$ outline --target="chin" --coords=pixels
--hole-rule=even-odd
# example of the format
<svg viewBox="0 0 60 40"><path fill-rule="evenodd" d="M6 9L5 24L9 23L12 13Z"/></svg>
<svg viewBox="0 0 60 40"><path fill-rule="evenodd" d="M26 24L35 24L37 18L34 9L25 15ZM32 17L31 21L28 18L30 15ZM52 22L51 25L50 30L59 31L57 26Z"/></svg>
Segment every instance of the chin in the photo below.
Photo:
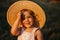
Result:
<svg viewBox="0 0 60 40"><path fill-rule="evenodd" d="M30 28L32 26L30 25L25 25L26 28Z"/></svg>

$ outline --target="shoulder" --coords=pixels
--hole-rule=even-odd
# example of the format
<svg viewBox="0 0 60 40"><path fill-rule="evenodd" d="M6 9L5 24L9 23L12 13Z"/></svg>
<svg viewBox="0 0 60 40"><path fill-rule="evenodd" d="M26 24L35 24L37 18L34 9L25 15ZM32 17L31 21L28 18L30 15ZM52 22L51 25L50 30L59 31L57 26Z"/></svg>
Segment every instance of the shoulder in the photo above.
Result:
<svg viewBox="0 0 60 40"><path fill-rule="evenodd" d="M41 32L38 28L35 33L38 34L42 33Z"/></svg>
<svg viewBox="0 0 60 40"><path fill-rule="evenodd" d="M38 35L42 35L42 33L40 29L38 28L36 28L35 35L37 36Z"/></svg>
<svg viewBox="0 0 60 40"><path fill-rule="evenodd" d="M37 31L36 29L35 36L36 36L38 40L42 40L42 32L38 29Z"/></svg>

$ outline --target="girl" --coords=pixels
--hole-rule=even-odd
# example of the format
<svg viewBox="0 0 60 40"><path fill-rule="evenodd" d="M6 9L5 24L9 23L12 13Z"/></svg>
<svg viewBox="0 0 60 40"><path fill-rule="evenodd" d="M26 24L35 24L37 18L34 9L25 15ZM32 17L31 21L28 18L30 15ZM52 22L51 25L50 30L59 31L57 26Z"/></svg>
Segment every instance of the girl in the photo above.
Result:
<svg viewBox="0 0 60 40"><path fill-rule="evenodd" d="M17 14L17 18L14 24L13 23L13 28L12 26L11 31L12 35L17 36L18 36L18 40L42 40L42 35L38 27L39 27L39 24L37 20L33 11L28 9L23 9Z"/></svg>

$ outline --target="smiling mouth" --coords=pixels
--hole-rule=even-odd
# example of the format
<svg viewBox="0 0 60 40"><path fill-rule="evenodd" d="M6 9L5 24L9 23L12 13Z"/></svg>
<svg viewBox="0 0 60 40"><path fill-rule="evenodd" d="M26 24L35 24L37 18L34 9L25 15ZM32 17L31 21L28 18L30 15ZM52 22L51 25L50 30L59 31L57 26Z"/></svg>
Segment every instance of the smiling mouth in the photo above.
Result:
<svg viewBox="0 0 60 40"><path fill-rule="evenodd" d="M29 23L24 23L27 24L31 24Z"/></svg>
<svg viewBox="0 0 60 40"><path fill-rule="evenodd" d="M30 22L26 23L24 24L30 24Z"/></svg>

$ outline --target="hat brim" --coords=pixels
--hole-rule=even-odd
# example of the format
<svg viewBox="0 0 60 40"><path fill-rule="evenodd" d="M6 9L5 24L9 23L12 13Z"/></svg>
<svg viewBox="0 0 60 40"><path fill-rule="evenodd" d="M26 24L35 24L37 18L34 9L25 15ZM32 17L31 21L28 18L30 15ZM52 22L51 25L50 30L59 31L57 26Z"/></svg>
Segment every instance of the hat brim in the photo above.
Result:
<svg viewBox="0 0 60 40"><path fill-rule="evenodd" d="M39 20L39 24L40 28L43 28L44 25L46 20L45 13L41 7L35 3L31 1L18 1L16 2L10 6L7 12L7 20L11 27L12 27L12 26L14 23L17 17L16 18L16 14L21 10L24 9L28 9L32 10L35 14L38 20Z"/></svg>

